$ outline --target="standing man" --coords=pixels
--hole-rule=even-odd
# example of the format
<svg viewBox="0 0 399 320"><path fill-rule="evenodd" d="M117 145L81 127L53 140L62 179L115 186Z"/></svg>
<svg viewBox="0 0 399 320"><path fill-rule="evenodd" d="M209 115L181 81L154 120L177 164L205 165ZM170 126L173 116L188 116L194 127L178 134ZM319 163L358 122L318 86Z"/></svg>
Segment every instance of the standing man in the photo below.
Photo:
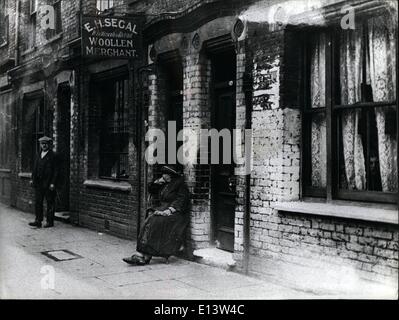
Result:
<svg viewBox="0 0 399 320"><path fill-rule="evenodd" d="M54 227L54 221L55 207L56 189L55 191L59 171L57 158L55 154L52 150L52 139L46 136L39 139L40 147L41 151L35 161L31 184L35 190L35 213L36 217L34 222L29 223L30 226L34 226L39 228L42 226L43 214L43 206L44 198L46 198L47 207L47 211L45 228Z"/></svg>

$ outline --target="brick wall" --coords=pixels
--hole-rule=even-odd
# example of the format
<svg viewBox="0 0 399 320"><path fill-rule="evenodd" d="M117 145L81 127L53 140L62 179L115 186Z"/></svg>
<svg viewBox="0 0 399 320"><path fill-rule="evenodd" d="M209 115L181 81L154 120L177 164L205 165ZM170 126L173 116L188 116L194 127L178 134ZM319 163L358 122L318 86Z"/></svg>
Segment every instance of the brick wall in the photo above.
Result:
<svg viewBox="0 0 399 320"><path fill-rule="evenodd" d="M254 139L253 168L251 179L250 253L250 270L263 273L270 267L264 261L281 261L293 265L299 265L311 268L320 268L326 271L345 266L358 277L393 283L391 279L398 279L398 227L394 225L315 216L304 216L298 213L279 213L273 207L275 202L296 200L300 199L300 154L301 120L299 107L301 107L300 77L301 56L292 52L300 52L298 39L293 32L277 30L272 32L265 32L261 36L248 39L246 50L248 56L253 55L253 102L252 123ZM241 264L242 226L243 215L240 204L236 213L235 257ZM276 80L277 86L265 82L265 73L276 70L279 75ZM272 96L277 92L277 97Z"/></svg>
<svg viewBox="0 0 399 320"><path fill-rule="evenodd" d="M83 121L85 114L84 110L81 105L85 104L88 105L88 95L83 93L86 91L83 89L88 87L89 80L87 73L77 70L73 74L73 81L74 85L71 86L71 99L72 103L71 108L70 147L70 204L71 220L78 225L79 221L80 194L81 184L84 180L86 164L85 163L87 158L82 150L84 149L84 134Z"/></svg>
<svg viewBox="0 0 399 320"><path fill-rule="evenodd" d="M211 70L210 61L206 57L193 48L183 59L183 90L184 94L183 109L183 129L194 130L193 134L199 134L199 129L206 129L210 128L210 114L209 91L209 85ZM210 239L210 225L211 221L210 212L210 166L201 164L189 164L185 166L185 174L187 178L187 183L192 194L192 205L190 229L192 244L193 249L208 247ZM198 160L200 159L198 154L193 157ZM196 142L199 143L199 135Z"/></svg>
<svg viewBox="0 0 399 320"><path fill-rule="evenodd" d="M151 0L149 1L139 1L131 3L130 9L133 12L145 12L148 14L154 15L161 14L177 12L181 12L190 8L194 8L202 4L207 3L213 2L216 0L173 0L159 1ZM150 15L149 19L153 18Z"/></svg>
<svg viewBox="0 0 399 320"><path fill-rule="evenodd" d="M392 282L392 278L397 278L398 270L398 232L397 227L390 225L361 222L335 218L323 218L312 216L304 217L297 213L277 213L263 217L258 223L262 227L253 233L254 240L251 250L251 254L269 259L274 259L309 267L322 268L327 270L333 266L337 267L342 266L352 267L353 272L359 277L387 282ZM261 271L258 266L253 264L252 269L256 271Z"/></svg>
<svg viewBox="0 0 399 320"><path fill-rule="evenodd" d="M246 51L245 43L237 43L236 70L236 129L246 130L246 100L244 84L245 74L250 70L252 70L252 64L247 61L251 59ZM245 175L237 175L236 192L236 201L237 203L235 215L234 238L234 259L238 262L238 266L242 266L243 254L244 247L243 246L243 240L244 196L246 190L245 183ZM245 169L244 166L249 164L244 164L236 169ZM240 146L241 150L245 150L245 145L244 143Z"/></svg>

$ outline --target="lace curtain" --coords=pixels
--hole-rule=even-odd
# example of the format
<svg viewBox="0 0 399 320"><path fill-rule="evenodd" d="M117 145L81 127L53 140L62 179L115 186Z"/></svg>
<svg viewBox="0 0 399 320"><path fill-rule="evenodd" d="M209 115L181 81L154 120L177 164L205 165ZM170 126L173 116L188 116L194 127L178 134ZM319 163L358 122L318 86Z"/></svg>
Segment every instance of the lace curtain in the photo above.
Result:
<svg viewBox="0 0 399 320"><path fill-rule="evenodd" d="M389 15L378 16L367 21L367 42L363 40L364 30L362 25L357 25L355 30L346 31L341 33L340 60L340 69L341 104L353 104L361 101L361 89L363 68L366 64L366 84L371 86L372 102L387 102L396 100L396 70L395 23ZM361 118L361 109L356 109L342 112L341 118L343 153L345 176L345 181L341 181L341 186L350 190L370 190L375 181L366 181L366 165L364 140L359 129ZM377 150L379 179L381 183L379 191L390 192L396 191L398 187L397 176L397 145L396 132L387 130L386 126L389 115L395 118L395 107L375 107L374 113L377 130L375 136L371 135L369 139L376 139L378 143ZM366 53L366 63L362 61L364 49ZM368 121L367 125L370 132L372 123Z"/></svg>
<svg viewBox="0 0 399 320"><path fill-rule="evenodd" d="M312 165L311 176L312 186L315 187L322 188L326 187L326 177L327 154L326 145L326 117L324 112L313 115L311 123L311 157ZM325 107L326 98L325 91L326 87L325 78L325 60L326 36L323 32L322 34L315 36L311 39L311 55L310 82L311 108L318 108Z"/></svg>
<svg viewBox="0 0 399 320"><path fill-rule="evenodd" d="M341 36L340 57L340 72L341 104L353 104L361 101L362 63L362 42L363 28L359 26L353 30L342 32ZM361 136L359 133L359 122L361 113L360 109L342 111L341 119L342 133L343 155L345 168L346 180L344 184L348 189L355 190L364 190L366 186L366 173L364 151Z"/></svg>
<svg viewBox="0 0 399 320"><path fill-rule="evenodd" d="M397 22L389 15L379 16L368 20L368 42L370 78L374 102L393 101L396 99L396 48L395 43ZM388 118L389 115L395 115L394 107L380 107L375 109L375 113L378 133L379 159L379 167L381 175L382 192L392 192L398 190L397 167L397 140L396 133L386 130L387 121L393 120Z"/></svg>
<svg viewBox="0 0 399 320"><path fill-rule="evenodd" d="M377 107L369 111L369 122L366 123L365 111L360 108L344 110L340 113L341 137L341 148L340 152L342 164L340 178L340 188L352 190L373 190L387 192L396 192L398 188L397 148L396 127L395 121L397 112L394 107ZM396 100L396 50L397 22L393 16L387 14L368 19L366 24L358 24L355 29L342 31L340 37L339 60L339 73L341 104L351 105L362 101L362 91L363 73L366 73L364 91L368 88L373 102L388 102ZM313 187L326 188L326 119L325 112L312 113L311 128L311 182ZM326 106L325 58L326 40L326 35L322 33L312 37L311 41L310 90L311 108L319 108ZM370 177L366 178L368 153L371 168L375 162L376 169L370 169ZM369 144L370 150L367 149L367 129L369 133Z"/></svg>

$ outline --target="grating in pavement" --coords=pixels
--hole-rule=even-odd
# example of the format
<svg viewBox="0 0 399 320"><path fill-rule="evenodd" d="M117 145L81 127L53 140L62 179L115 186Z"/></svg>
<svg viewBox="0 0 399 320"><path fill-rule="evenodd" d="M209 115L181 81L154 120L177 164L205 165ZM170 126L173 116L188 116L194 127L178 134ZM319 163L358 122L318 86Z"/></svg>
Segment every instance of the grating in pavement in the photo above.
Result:
<svg viewBox="0 0 399 320"><path fill-rule="evenodd" d="M61 249L63 250L56 250L46 251L40 252L44 255L48 257L53 260L58 261L65 261L83 258L83 257L75 253L65 249Z"/></svg>

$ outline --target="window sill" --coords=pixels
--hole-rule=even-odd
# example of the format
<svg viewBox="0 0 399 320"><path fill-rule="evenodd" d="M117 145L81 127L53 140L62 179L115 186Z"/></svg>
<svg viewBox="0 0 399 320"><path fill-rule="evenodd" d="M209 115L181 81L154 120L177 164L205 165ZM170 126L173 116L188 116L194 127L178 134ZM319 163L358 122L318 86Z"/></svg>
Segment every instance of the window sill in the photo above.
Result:
<svg viewBox="0 0 399 320"><path fill-rule="evenodd" d="M111 190L118 191L127 192L131 192L132 189L131 185L127 182L117 182L106 180L87 180L82 184L88 188L94 188Z"/></svg>
<svg viewBox="0 0 399 320"><path fill-rule="evenodd" d="M9 169L0 168L0 173L11 173L11 170Z"/></svg>
<svg viewBox="0 0 399 320"><path fill-rule="evenodd" d="M32 177L32 173L28 172L20 172L19 174L18 172L18 177L22 179L31 179Z"/></svg>
<svg viewBox="0 0 399 320"><path fill-rule="evenodd" d="M311 201L293 201L291 202L280 202L275 204L274 208L281 212L281 211L323 216L344 218L375 222L385 223L398 225L398 209L393 205L378 205L366 203L359 203L340 201L330 203Z"/></svg>

